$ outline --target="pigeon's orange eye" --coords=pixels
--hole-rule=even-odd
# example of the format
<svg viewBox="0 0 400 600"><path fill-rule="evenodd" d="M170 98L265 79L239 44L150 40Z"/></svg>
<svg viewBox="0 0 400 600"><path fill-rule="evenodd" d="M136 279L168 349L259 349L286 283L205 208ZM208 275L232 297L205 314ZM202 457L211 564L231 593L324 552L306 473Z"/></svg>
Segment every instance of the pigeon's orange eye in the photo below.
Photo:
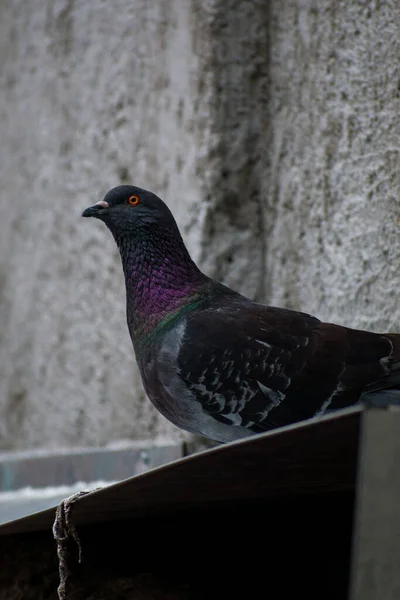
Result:
<svg viewBox="0 0 400 600"><path fill-rule="evenodd" d="M139 204L140 200L138 196L137 195L133 195L128 198L128 203L133 206Z"/></svg>

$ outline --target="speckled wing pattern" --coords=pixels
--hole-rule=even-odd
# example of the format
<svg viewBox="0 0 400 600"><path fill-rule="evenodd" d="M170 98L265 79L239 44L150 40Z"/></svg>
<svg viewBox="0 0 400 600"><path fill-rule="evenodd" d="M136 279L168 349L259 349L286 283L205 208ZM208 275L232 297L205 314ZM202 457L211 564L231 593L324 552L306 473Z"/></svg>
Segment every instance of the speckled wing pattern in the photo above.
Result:
<svg viewBox="0 0 400 600"><path fill-rule="evenodd" d="M399 345L398 336L376 334L324 323L304 313L249 303L244 305L229 303L219 309L210 308L194 312L188 316L185 334L178 357L179 373L185 384L201 404L204 412L211 415L221 423L248 428L250 432L257 433L285 425L355 403L363 392L400 384Z"/></svg>

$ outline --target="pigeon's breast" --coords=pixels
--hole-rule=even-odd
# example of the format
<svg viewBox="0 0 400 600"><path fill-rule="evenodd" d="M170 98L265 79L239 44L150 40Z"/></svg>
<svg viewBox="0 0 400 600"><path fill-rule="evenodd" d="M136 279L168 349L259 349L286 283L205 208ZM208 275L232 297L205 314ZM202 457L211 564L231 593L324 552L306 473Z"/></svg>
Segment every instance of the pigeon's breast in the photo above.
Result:
<svg viewBox="0 0 400 600"><path fill-rule="evenodd" d="M197 399L193 391L188 388L180 375L178 360L185 334L187 322L186 317L182 317L177 324L163 335L145 354L139 363L144 387L147 394L154 405L167 419L177 426L187 431L205 436L220 442L228 442L243 437L249 436L252 432L244 428L234 427L219 422L203 410L201 403Z"/></svg>
<svg viewBox="0 0 400 600"><path fill-rule="evenodd" d="M178 357L186 327L186 320L183 316L175 326L160 336L147 349L139 362L143 385L148 396L157 409L169 420L179 427L186 429L193 412L193 396L179 376Z"/></svg>

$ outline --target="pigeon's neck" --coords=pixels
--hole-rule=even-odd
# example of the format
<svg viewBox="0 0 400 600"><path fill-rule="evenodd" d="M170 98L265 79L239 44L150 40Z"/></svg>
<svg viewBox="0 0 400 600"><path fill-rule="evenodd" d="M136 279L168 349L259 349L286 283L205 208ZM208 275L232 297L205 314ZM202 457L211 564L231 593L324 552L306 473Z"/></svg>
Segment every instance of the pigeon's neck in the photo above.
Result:
<svg viewBox="0 0 400 600"><path fill-rule="evenodd" d="M135 347L139 346L145 340L161 330L179 314L196 306L203 300L211 281L203 274L191 259L182 239L164 232L158 232L161 235L141 236L139 231L137 236L117 240L121 256L125 278L127 302L127 318L130 334Z"/></svg>

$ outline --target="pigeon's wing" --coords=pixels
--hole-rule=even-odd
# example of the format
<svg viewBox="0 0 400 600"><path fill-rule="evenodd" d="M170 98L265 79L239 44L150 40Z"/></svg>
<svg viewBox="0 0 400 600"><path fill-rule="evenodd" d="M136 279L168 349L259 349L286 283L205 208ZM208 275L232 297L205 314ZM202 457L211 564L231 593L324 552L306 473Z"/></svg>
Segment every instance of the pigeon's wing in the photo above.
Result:
<svg viewBox="0 0 400 600"><path fill-rule="evenodd" d="M202 405L204 411L223 423L246 427L255 433L312 417L327 410L354 404L364 390L381 388L390 385L392 372L400 379L394 348L400 354L398 337L353 330L336 325L323 323L310 315L288 310L253 304L196 311L187 317L187 323L178 358L180 376Z"/></svg>

